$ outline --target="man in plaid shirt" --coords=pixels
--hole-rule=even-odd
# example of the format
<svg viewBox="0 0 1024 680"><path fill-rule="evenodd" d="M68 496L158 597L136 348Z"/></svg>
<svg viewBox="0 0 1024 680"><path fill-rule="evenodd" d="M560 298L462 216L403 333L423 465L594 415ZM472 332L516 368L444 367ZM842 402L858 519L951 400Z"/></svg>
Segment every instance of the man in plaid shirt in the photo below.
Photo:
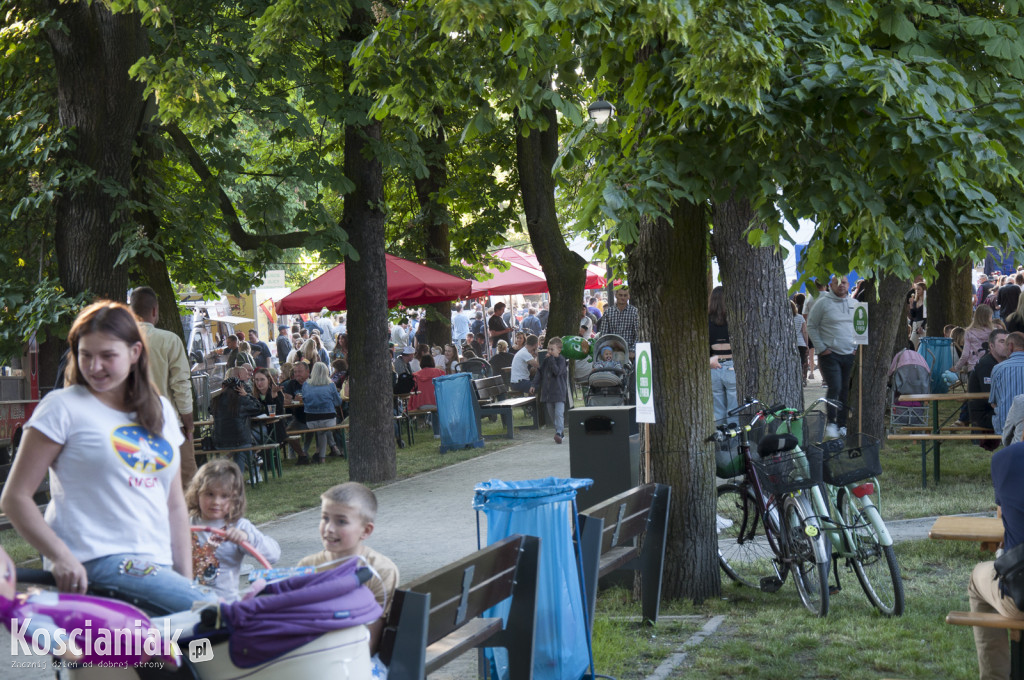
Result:
<svg viewBox="0 0 1024 680"><path fill-rule="evenodd" d="M615 306L607 309L600 320L600 329L603 334L610 334L617 335L623 338L627 345L630 358L635 358L635 345L638 339L639 329L639 318L637 308L629 304L629 289L624 287L615 290Z"/></svg>

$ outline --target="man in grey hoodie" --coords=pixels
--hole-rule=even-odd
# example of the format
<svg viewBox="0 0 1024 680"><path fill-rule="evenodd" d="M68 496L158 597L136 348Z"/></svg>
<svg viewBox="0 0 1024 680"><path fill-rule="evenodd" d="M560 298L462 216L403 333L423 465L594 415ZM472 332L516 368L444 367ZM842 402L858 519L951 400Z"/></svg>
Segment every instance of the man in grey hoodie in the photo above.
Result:
<svg viewBox="0 0 1024 680"><path fill-rule="evenodd" d="M828 407L828 424L826 430L826 437L845 436L847 417L846 403L849 396L849 387L854 361L855 348L853 326L854 302L848 297L849 285L845 277L833 275L829 283L829 290L820 296L811 310L807 324L808 332L817 353L820 373L827 384L827 398L841 403L843 408Z"/></svg>

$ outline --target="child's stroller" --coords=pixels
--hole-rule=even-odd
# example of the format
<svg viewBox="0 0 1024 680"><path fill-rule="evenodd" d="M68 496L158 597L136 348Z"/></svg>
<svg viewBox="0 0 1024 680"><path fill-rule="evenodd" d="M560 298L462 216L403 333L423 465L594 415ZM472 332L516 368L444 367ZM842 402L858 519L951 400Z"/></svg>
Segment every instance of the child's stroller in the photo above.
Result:
<svg viewBox="0 0 1024 680"><path fill-rule="evenodd" d="M622 369L611 369L595 367L588 377L585 392L585 406L608 406L625 405L628 400L632 367L629 361L625 340L618 335L606 334L593 341L591 350L594 363L600 361L602 348L611 347L613 354L612 359L621 365Z"/></svg>
<svg viewBox="0 0 1024 680"><path fill-rule="evenodd" d="M896 432L897 428L910 426L919 427L927 425L928 417L926 405L919 402L901 401L900 394L928 394L931 390L931 374L927 361L920 353L907 349L897 353L890 364L888 388L888 401L890 409L890 432Z"/></svg>

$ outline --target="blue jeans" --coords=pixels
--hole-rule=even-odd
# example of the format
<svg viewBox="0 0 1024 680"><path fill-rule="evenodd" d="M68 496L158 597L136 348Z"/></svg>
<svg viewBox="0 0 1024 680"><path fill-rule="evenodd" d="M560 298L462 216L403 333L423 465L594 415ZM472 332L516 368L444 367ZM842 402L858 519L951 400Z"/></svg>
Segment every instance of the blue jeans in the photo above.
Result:
<svg viewBox="0 0 1024 680"><path fill-rule="evenodd" d="M524 380L520 380L510 384L510 390L515 391L523 392L524 394L528 394L530 389L532 386L532 381L528 379Z"/></svg>
<svg viewBox="0 0 1024 680"><path fill-rule="evenodd" d="M121 593L120 599L129 600L136 597L168 612L189 611L194 601L217 602L217 596L212 590L197 586L180 574L174 571L171 565L160 565L132 554L114 554L94 559L84 563L91 586L114 588Z"/></svg>
<svg viewBox="0 0 1024 680"><path fill-rule="evenodd" d="M545 405L549 419L553 424L555 433L561 436L564 432L564 422L565 402L547 402Z"/></svg>
<svg viewBox="0 0 1024 680"><path fill-rule="evenodd" d="M737 407L736 384L736 378L732 359L720 360L721 368L711 370L711 378L714 409L714 417L717 422L725 422L729 411Z"/></svg>
<svg viewBox="0 0 1024 680"><path fill-rule="evenodd" d="M843 406L838 409L828 406L828 423L834 423L839 427L845 427L847 423L847 404L849 396L849 387L855 358L853 354L841 355L831 352L825 355L818 355L819 370L827 385L826 397L830 400L837 401Z"/></svg>

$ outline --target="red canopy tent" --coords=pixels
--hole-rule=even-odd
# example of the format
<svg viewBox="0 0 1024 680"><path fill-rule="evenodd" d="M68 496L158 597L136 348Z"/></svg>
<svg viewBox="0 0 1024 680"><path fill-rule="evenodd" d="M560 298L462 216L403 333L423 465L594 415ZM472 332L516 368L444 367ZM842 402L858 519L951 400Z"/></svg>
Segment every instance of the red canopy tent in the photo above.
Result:
<svg viewBox="0 0 1024 680"><path fill-rule="evenodd" d="M547 292L548 288L545 277L541 271L532 267L526 266L515 261L509 261L510 267L506 272L491 268L486 268L486 272L494 275L489 280L472 282L472 294L477 296L484 295L537 294Z"/></svg>
<svg viewBox="0 0 1024 680"><path fill-rule="evenodd" d="M389 308L398 305L415 306L464 298L470 295L472 282L386 253L387 298ZM340 264L275 303L277 314L294 314L320 311L323 307L333 311L346 310L347 300L345 289L345 264Z"/></svg>
<svg viewBox="0 0 1024 680"><path fill-rule="evenodd" d="M542 272L542 268L536 256L512 247L507 247L494 252L496 258L505 260L511 263L526 266ZM607 287L606 279L598 269L592 265L588 264L585 285L585 290L602 289ZM547 288L538 292L546 292ZM511 291L517 293L522 291Z"/></svg>

